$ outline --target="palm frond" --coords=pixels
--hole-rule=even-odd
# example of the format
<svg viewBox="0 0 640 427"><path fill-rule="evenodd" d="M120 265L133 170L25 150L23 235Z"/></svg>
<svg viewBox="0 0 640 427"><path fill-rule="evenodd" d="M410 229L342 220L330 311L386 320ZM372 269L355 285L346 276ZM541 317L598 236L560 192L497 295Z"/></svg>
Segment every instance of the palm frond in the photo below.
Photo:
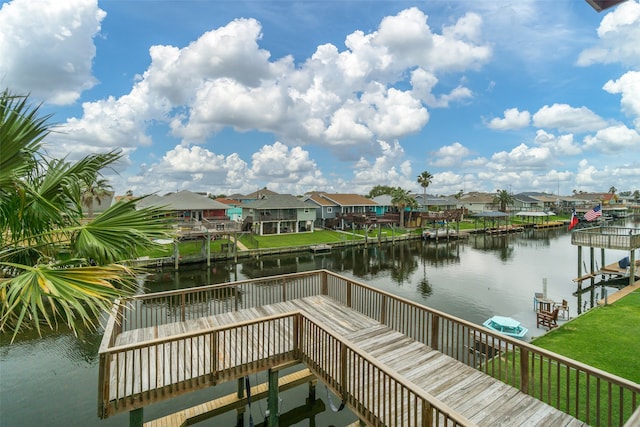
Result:
<svg viewBox="0 0 640 427"><path fill-rule="evenodd" d="M102 264L116 262L131 258L142 251L157 246L154 239L165 239L171 237L169 226L161 211L154 208L135 209L138 199L117 203L106 210L89 223L79 227L72 240L72 247L77 255L86 258L91 258Z"/></svg>
<svg viewBox="0 0 640 427"><path fill-rule="evenodd" d="M62 265L39 265L34 267L0 262L0 266L13 268L22 272L15 277L0 281L0 330L12 330L16 334L25 327L34 327L39 333L42 325L56 329L60 320L75 331L80 322L88 328L95 328L95 322L101 312L108 311L114 298L130 293L135 282L135 271L126 266L115 264L104 266L63 267Z"/></svg>

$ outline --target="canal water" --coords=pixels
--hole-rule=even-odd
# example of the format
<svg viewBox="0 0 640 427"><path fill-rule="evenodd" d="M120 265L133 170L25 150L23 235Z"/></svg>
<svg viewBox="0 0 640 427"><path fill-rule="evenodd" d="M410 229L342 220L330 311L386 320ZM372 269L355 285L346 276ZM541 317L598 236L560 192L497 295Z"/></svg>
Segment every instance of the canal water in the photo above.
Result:
<svg viewBox="0 0 640 427"><path fill-rule="evenodd" d="M514 317L529 328L528 340L545 332L536 328L533 307L534 293L546 291L547 296L555 301L568 300L571 318L591 308L598 299L617 291L615 287L600 287L577 295L573 280L577 275L577 248L571 245L569 232L562 228L496 236L472 235L468 240L436 243L411 242L335 250L325 254L302 253L242 260L236 265L228 262L205 266L184 267L178 272L163 270L150 272L143 283L148 291L159 291L294 272L326 269L351 277L389 292L478 324L494 315ZM19 336L13 344L9 344L10 336L0 336L0 427L44 426L128 426L128 414L118 414L104 421L97 418L98 349L101 338L100 333L83 332L76 338L66 330L46 334L41 338L31 332ZM281 394L280 411L288 417L289 425L312 426L345 425L357 419L348 410L334 412L331 404L338 407L340 402L319 382L315 394L321 400L311 409L305 406L306 386ZM144 419L149 420L235 391L236 383L232 382L144 408ZM264 422L266 402L252 402L251 412L254 425ZM629 254L621 251L606 250L605 263L612 263ZM235 425L235 412L215 419L217 425ZM266 380L263 375L250 377L251 386ZM618 226L638 227L640 222L629 221ZM589 250L583 250L583 260L589 265ZM600 250L595 250L596 262L600 268ZM197 425L214 425L210 419ZM247 414L244 425L250 425Z"/></svg>

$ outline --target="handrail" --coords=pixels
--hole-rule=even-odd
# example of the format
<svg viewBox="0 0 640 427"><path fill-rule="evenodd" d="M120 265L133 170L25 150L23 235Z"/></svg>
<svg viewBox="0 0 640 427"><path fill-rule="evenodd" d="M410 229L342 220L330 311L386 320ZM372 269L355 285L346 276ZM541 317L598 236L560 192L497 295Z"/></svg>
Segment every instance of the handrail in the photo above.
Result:
<svg viewBox="0 0 640 427"><path fill-rule="evenodd" d="M101 347L101 367L103 349L114 345L117 334L133 325L137 328L151 326L143 322L135 323L132 319L140 309L153 314L152 321L161 324L212 315L315 295L323 294L389 327L462 362L474 367L590 424L622 425L640 405L640 385L628 380L513 338L489 330L480 326L378 289L354 279L341 276L326 270L281 275L181 290L175 290L136 296L122 301L115 313L123 317L121 322L109 319ZM597 396L594 404L589 401L589 396ZM109 377L100 372L101 378L108 381ZM612 420L612 413L617 413L616 419Z"/></svg>
<svg viewBox="0 0 640 427"><path fill-rule="evenodd" d="M640 404L640 385L628 380L522 341L492 331L435 309L429 308L355 280L324 270L325 274L336 282L328 286L329 296L349 307L464 363L471 365L499 379L517 387L522 391L574 416L585 419L587 423L601 424L604 417L610 426L612 405L618 405L619 419L616 424L623 425L625 416L624 411L633 412ZM500 353L506 357L476 357L477 343L481 343L480 354L490 348L494 353ZM606 398L604 404L599 397L594 409L587 398L591 393L598 393ZM586 397L585 408L579 406L580 397ZM464 347L475 351L465 353ZM607 410L601 410L601 405L607 405Z"/></svg>
<svg viewBox="0 0 640 427"><path fill-rule="evenodd" d="M351 367L368 373L373 368L391 381L390 393L399 387L407 392L407 396L402 395L407 406L413 405L409 395L414 395L414 414L400 412L393 414L396 418L409 418L409 425L434 425L434 421L441 417L454 425L467 426L476 426L472 422L429 393L425 391L397 372L370 356L356 345L332 332L320 322L307 313L298 310L257 319L213 327L198 331L173 335L169 337L153 339L133 344L112 347L100 352L100 358L111 358L116 360L116 369L124 369L124 376L130 379L122 388L118 384L114 400L108 394L99 396L101 416L106 416L110 405L126 404L128 390L141 395L152 390L145 390L143 386L136 387L136 377L152 376L150 372L135 372L136 364L136 357L140 357L140 350L174 344L178 348L187 349L187 343L209 340L213 343L218 341L227 331L227 336L243 335L245 330L284 320L291 320L293 326L288 335L289 344L283 342L282 337L278 337L282 347L263 355L265 360L288 360L287 355L296 354L295 359L302 361L313 361L313 355L303 352L309 347L304 347L302 343L314 342L318 330L322 330L326 337L340 343L340 353L350 352L371 368ZM203 361L204 369L198 369L195 376L188 377L186 374L179 378L180 372L175 372L181 382L190 381L197 381L204 376L219 379L222 370L242 370L242 366L234 365L221 366L214 359L209 363ZM370 409L366 411L367 406L363 401L357 406L352 399L349 403L350 408L365 418L381 418L383 414L377 414ZM310 369L323 376L318 368L320 361L332 359L323 354L315 362L309 363ZM344 392L354 396L356 391L349 388L349 384L343 384L336 382ZM346 372L349 368L348 362L341 365L343 372L340 378L345 379L351 376ZM158 357L158 350L148 352L147 357ZM179 357L194 357L185 351ZM325 351L331 351L333 346L326 346ZM249 358L244 363L257 363ZM389 410L387 418L393 416ZM236 341L236 345L244 344ZM264 368L273 363L269 362Z"/></svg>

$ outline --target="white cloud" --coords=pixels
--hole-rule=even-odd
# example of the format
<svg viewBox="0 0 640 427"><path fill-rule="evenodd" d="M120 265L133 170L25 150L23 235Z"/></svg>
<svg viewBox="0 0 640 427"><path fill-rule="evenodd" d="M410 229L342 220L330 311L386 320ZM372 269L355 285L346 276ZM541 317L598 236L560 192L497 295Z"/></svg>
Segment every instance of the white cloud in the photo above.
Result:
<svg viewBox="0 0 640 427"><path fill-rule="evenodd" d="M621 104L623 113L624 112L633 118L636 129L640 129L640 71L629 71L617 80L615 81L610 80L604 85L603 89L608 92L613 94L622 93Z"/></svg>
<svg viewBox="0 0 640 427"><path fill-rule="evenodd" d="M491 157L491 161L488 166L492 169L499 170L516 170L520 171L522 168L533 169L543 169L548 168L550 163L554 160L551 151L546 147L529 147L525 144L521 144L508 152L506 151L497 152Z"/></svg>
<svg viewBox="0 0 640 427"><path fill-rule="evenodd" d="M594 136L588 136L584 138L585 146L588 148L597 150L605 153L640 152L640 135L637 131L630 129L623 125L611 126L607 128L599 130Z"/></svg>
<svg viewBox="0 0 640 427"><path fill-rule="evenodd" d="M640 3L634 0L622 3L603 17L597 32L600 40L597 45L581 52L577 61L578 65L587 66L596 63L620 63L634 67L640 67Z"/></svg>
<svg viewBox="0 0 640 427"><path fill-rule="evenodd" d="M493 118L488 124L489 128L497 130L514 130L523 128L529 126L531 117L530 113L527 111L520 111L516 108L512 108L504 111L504 118Z"/></svg>
<svg viewBox="0 0 640 427"><path fill-rule="evenodd" d="M536 144L547 148L556 156L570 156L580 154L582 151L579 145L574 141L573 134L567 134L558 136L558 137L541 129L539 129L536 133L534 141Z"/></svg>
<svg viewBox="0 0 640 427"><path fill-rule="evenodd" d="M469 149L458 142L454 142L452 145L444 146L437 150L433 155L436 159L431 162L434 166L441 167L452 167L461 164L464 158L470 155L472 153Z"/></svg>
<svg viewBox="0 0 640 427"><path fill-rule="evenodd" d="M53 104L70 104L76 101L84 90L90 89L97 83L91 69L96 50L93 39L99 32L106 13L98 7L97 0L34 1L28 0L16 0L3 4L0 13L0 80L3 85L20 94L29 93L33 96Z"/></svg>
<svg viewBox="0 0 640 427"><path fill-rule="evenodd" d="M397 140L392 143L382 141L378 141L381 153L372 163L363 157L354 166L354 177L351 187L344 187L349 192L354 192L364 194L368 193L374 185L381 185L398 186L408 189L418 186L415 180L412 176L412 170L410 162L404 159L405 154L404 150Z"/></svg>
<svg viewBox="0 0 640 427"><path fill-rule="evenodd" d="M181 138L183 144L203 144L227 126L239 131L256 130L274 134L282 143L290 146L313 144L329 147L341 159L353 158L355 145L360 154L374 152L376 139L393 140L419 131L430 119L422 101L440 106L472 97L471 90L460 85L439 96L428 93L437 86L437 73L478 68L490 59L490 47L479 44L482 21L477 15L468 14L444 29L442 35L433 33L426 24L427 16L415 7L383 19L377 31L367 33L356 31L345 38L346 50L341 51L329 44L319 46L311 58L296 67L291 57L270 61L271 54L258 46L263 32L260 23L253 19L237 19L222 27L206 32L184 48L159 44L149 48L151 64L137 79L129 93L119 98L109 98L83 104L83 117L68 119L62 130L73 135L74 142L102 150L106 147L133 147L150 144L152 140L146 129L152 124L167 123L174 137ZM414 78L418 87L401 90L391 87L400 81L408 79L410 69L424 69L435 79L427 84L425 76Z"/></svg>
<svg viewBox="0 0 640 427"><path fill-rule="evenodd" d="M253 154L251 171L253 179L271 182L285 181L289 181L297 182L305 176L316 171L316 163L309 158L309 153L299 147L294 147L290 149L279 141L271 145L265 145L257 152Z"/></svg>
<svg viewBox="0 0 640 427"><path fill-rule="evenodd" d="M592 131L603 128L607 124L603 119L586 107L574 108L569 105L556 103L551 106L546 105L533 115L533 125L539 128L555 128L562 131L573 132L578 133Z"/></svg>

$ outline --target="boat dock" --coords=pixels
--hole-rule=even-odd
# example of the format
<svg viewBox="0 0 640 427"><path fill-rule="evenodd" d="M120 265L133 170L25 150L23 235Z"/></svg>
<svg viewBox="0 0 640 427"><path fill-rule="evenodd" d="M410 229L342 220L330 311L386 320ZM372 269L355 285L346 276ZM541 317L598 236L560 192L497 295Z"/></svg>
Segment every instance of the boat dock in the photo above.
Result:
<svg viewBox="0 0 640 427"><path fill-rule="evenodd" d="M590 381L602 384L597 415L610 420L613 405L623 413L632 413L640 403L640 386L474 324L428 308L325 270L320 270L195 288L140 295L116 303L106 327L100 350L98 414L102 418L128 410L132 426L142 426L144 406L196 390L239 379L260 371L269 372L269 402L277 402L278 366L301 363L367 425L433 425L492 426L500 423L548 426L578 426L602 422L594 418L585 387ZM579 373L580 383L566 383L566 405L543 391L567 380L554 377L569 370ZM489 357L471 349L476 340L504 350L500 357ZM612 389L623 391L628 398L620 401L610 395ZM549 363L559 367L548 372L532 368ZM276 416L278 408L272 407L269 416ZM575 408L566 414L562 407Z"/></svg>

